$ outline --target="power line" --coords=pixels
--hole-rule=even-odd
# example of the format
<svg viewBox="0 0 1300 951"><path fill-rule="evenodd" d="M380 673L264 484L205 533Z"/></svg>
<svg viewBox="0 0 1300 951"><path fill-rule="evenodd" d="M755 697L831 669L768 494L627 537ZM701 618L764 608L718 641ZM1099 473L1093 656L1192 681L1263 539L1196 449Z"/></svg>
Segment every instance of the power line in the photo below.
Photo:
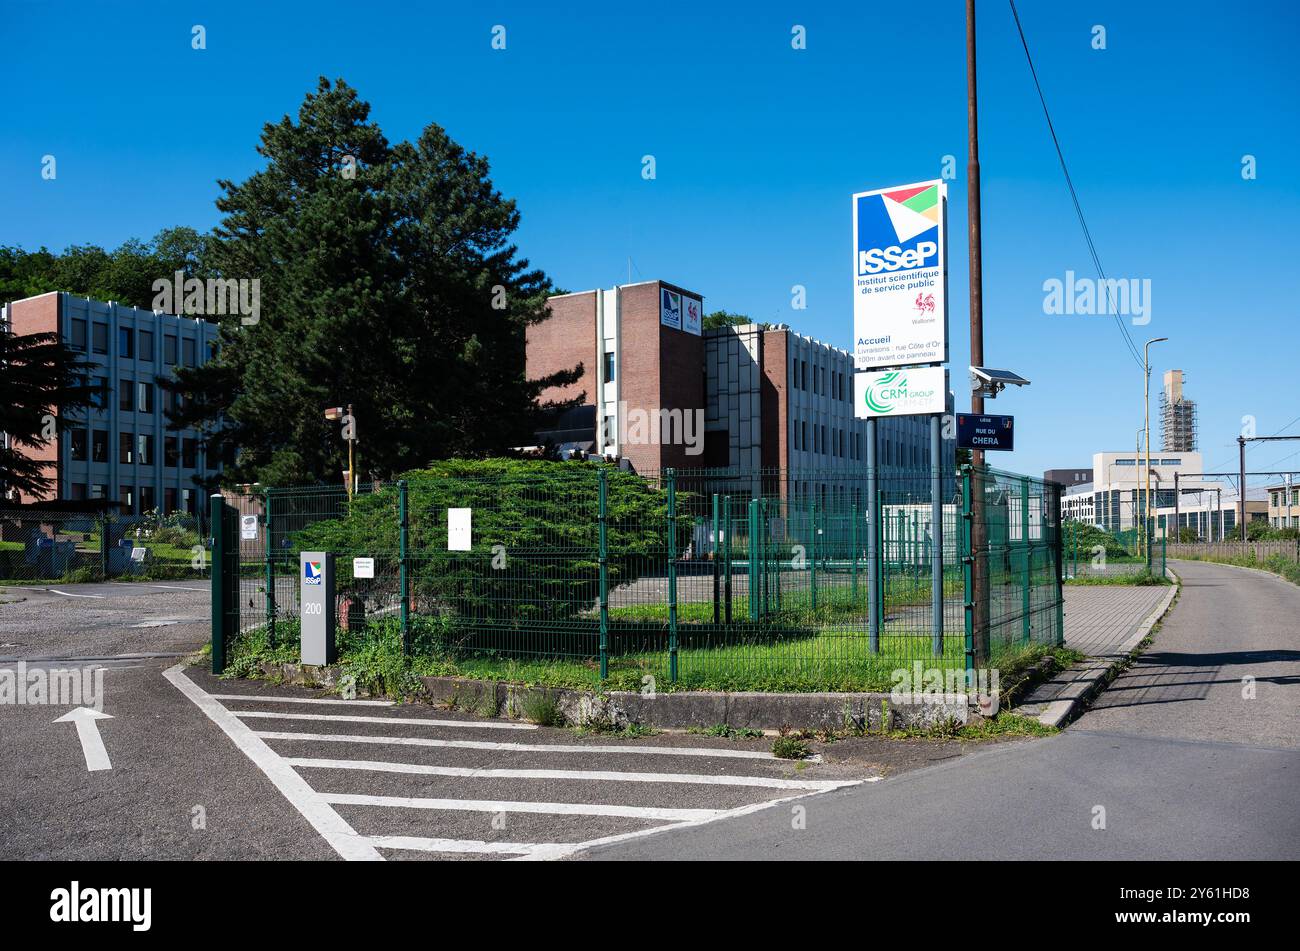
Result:
<svg viewBox="0 0 1300 951"><path fill-rule="evenodd" d="M1111 310L1117 326L1131 355L1139 367L1146 371L1146 365L1115 307L1114 298L1088 227L1060 145L1036 71L1014 0L1009 0L1011 8L1035 86L1037 90L1051 136L1091 258L1106 291Z"/></svg>

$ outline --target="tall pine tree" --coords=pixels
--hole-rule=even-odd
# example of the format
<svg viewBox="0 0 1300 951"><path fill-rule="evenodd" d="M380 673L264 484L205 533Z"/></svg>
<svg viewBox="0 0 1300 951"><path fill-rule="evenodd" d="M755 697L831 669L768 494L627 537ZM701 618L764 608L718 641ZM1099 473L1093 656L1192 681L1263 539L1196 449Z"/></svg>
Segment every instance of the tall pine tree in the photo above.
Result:
<svg viewBox="0 0 1300 951"><path fill-rule="evenodd" d="M577 378L576 370L529 383L525 377L524 351L526 326L545 318L550 281L521 258L510 238L520 222L517 208L493 187L486 159L460 148L439 126L429 125L415 142L390 145L351 86L322 78L296 115L265 126L258 149L267 165L242 183L223 181L218 207L225 214L208 257L223 278L260 280L260 320L246 326L238 315L223 319L218 354L203 367L179 370L174 388L188 396L173 422L206 427L212 448L230 459L225 482L337 482L346 459L336 424L322 418L325 407L353 404L359 431L360 471L381 477L449 455L491 455L529 440L529 423L541 388Z"/></svg>

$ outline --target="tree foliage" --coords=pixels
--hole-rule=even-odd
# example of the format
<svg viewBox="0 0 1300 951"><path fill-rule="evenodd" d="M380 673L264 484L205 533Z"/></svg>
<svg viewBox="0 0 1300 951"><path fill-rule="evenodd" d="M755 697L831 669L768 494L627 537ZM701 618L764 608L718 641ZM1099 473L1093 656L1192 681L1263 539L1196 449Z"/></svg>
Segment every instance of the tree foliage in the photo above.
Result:
<svg viewBox="0 0 1300 951"><path fill-rule="evenodd" d="M260 280L261 320L250 326L233 317L222 320L219 355L203 367L179 370L175 387L191 397L173 422L218 430L211 447L229 457L228 448L238 447L238 460L227 471L225 481L281 485L317 481L336 483L347 462L337 425L322 418L325 407L353 404L360 450L359 472L385 477L441 457L491 455L529 442L537 395L546 387L576 379L580 368L535 381L525 380L525 330L545 317L550 280L519 256L510 239L519 224L519 211L492 184L486 159L460 147L434 123L413 141L390 144L350 85L322 78L297 113L265 126L258 149L267 164L243 182L222 181L218 207L224 214L211 250L213 265L223 278Z"/></svg>

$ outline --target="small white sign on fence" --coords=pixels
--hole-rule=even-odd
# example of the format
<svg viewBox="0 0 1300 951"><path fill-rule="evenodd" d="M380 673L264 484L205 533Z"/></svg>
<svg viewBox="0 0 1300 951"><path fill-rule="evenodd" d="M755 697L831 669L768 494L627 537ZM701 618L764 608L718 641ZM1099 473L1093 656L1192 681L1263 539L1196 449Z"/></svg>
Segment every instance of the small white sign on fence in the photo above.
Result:
<svg viewBox="0 0 1300 951"><path fill-rule="evenodd" d="M258 519L257 515L240 515L240 536L241 540L256 540L258 536Z"/></svg>
<svg viewBox="0 0 1300 951"><path fill-rule="evenodd" d="M374 579L375 561L374 557L355 557L352 561L354 578Z"/></svg>
<svg viewBox="0 0 1300 951"><path fill-rule="evenodd" d="M447 513L448 536L447 549L451 551L470 551L472 547L472 508L448 508Z"/></svg>

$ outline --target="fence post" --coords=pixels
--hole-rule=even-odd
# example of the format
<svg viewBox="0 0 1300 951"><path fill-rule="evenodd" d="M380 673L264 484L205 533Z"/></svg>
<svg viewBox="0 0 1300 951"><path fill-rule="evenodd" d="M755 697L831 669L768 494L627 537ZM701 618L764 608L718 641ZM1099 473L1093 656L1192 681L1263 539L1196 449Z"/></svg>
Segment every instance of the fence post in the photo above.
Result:
<svg viewBox="0 0 1300 951"><path fill-rule="evenodd" d="M399 554L400 627L404 654L409 654L411 649L410 636L409 600L410 596L408 556L408 507L407 484L406 480L398 480Z"/></svg>
<svg viewBox="0 0 1300 951"><path fill-rule="evenodd" d="M104 581L109 579L110 558L109 553L109 527L108 512L103 512L100 517L101 572Z"/></svg>
<svg viewBox="0 0 1300 951"><path fill-rule="evenodd" d="M817 565L817 533L816 504L815 499L810 505L810 545L811 555L810 559L811 573L811 608L815 612L817 608L817 579L816 575Z"/></svg>
<svg viewBox="0 0 1300 951"><path fill-rule="evenodd" d="M272 526L272 489L268 487L265 491L264 501L265 509L264 529L266 534L265 553L266 560L265 571L265 606L269 645L274 646L276 641L275 621L276 617L276 603L274 586L275 582L273 561Z"/></svg>
<svg viewBox="0 0 1300 951"><path fill-rule="evenodd" d="M1032 638L1031 597L1033 560L1030 533L1030 508L1029 501L1030 481L1028 477L1021 477L1021 531L1023 548L1022 597L1022 634L1024 643L1029 644Z"/></svg>
<svg viewBox="0 0 1300 951"><path fill-rule="evenodd" d="M713 586L713 623L718 625L720 617L720 574L719 525L719 497L717 493L712 493L712 564Z"/></svg>
<svg viewBox="0 0 1300 951"><path fill-rule="evenodd" d="M602 681L608 678L608 553L607 520L608 507L607 498L607 473L603 465L598 471L598 547L599 583L599 654L600 676Z"/></svg>
<svg viewBox="0 0 1300 951"><path fill-rule="evenodd" d="M1057 527L1054 549L1056 558L1056 634L1055 645L1064 646L1064 633L1063 564L1064 558L1062 532L1061 507L1061 489L1051 489L1053 502L1054 523Z"/></svg>
<svg viewBox="0 0 1300 951"><path fill-rule="evenodd" d="M668 539L669 558L668 567L669 621L669 667L670 683L676 683L678 675L677 611L676 538L675 470L669 467L666 472L667 483Z"/></svg>
<svg viewBox="0 0 1300 951"><path fill-rule="evenodd" d="M732 577L731 556L733 536L730 495L723 495L723 519L724 531L723 535L724 555L724 623L728 625L732 624Z"/></svg>
<svg viewBox="0 0 1300 951"><path fill-rule="evenodd" d="M851 507L850 541L852 585L851 589L853 602L856 607L858 596L858 563L857 530L858 512L856 502Z"/></svg>
<svg viewBox="0 0 1300 951"><path fill-rule="evenodd" d="M758 587L755 582L755 573L758 565L757 546L757 499L751 498L748 505L748 563L747 581L749 614L751 621L759 621Z"/></svg>
<svg viewBox="0 0 1300 951"><path fill-rule="evenodd" d="M968 689L974 682L974 584L973 571L974 563L972 537L972 468L965 464L962 468L962 515L961 558L963 577L965 666L967 674Z"/></svg>
<svg viewBox="0 0 1300 951"><path fill-rule="evenodd" d="M235 587L238 583L238 571L230 572L231 553L234 553L237 566L237 543L233 532L229 531L230 521L226 513L227 508L220 493L214 493L210 500L211 527L213 542L213 556L211 588L211 643L212 673L219 675L225 671L231 622L231 609L236 600Z"/></svg>

